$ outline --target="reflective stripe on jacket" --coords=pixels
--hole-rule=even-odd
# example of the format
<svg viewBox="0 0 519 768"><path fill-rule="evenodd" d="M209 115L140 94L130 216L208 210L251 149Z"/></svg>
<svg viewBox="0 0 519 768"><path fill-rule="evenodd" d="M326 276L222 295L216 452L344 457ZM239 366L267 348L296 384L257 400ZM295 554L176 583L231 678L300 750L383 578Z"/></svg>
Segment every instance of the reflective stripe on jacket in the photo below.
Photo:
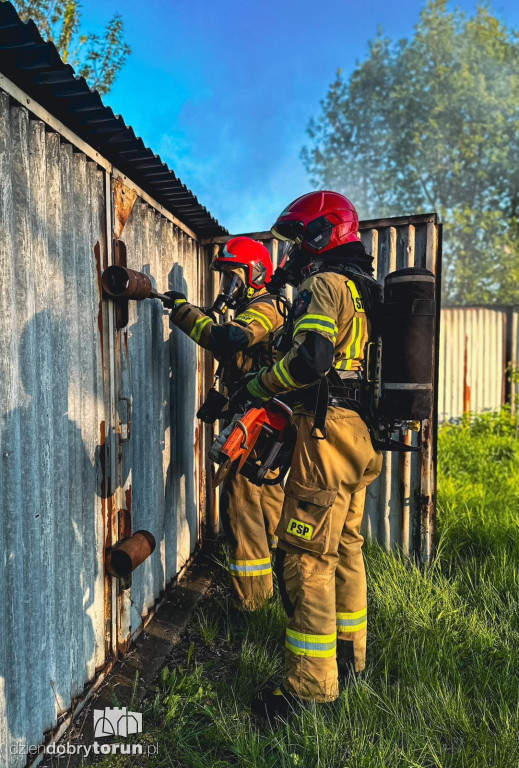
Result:
<svg viewBox="0 0 519 768"><path fill-rule="evenodd" d="M258 370L262 364L268 364L268 344L271 334L281 327L283 319L278 309L276 298L263 289L244 307L238 313L234 319L220 325L199 308L187 302L183 302L180 307L171 316L171 323L182 330L200 346L210 351L219 359L234 356L237 369L243 373L253 370Z"/></svg>
<svg viewBox="0 0 519 768"><path fill-rule="evenodd" d="M339 370L357 371L363 368L365 346L369 337L370 328L360 293L353 279L333 272L325 272L311 276L299 286L298 295L307 299L301 303L302 313L295 318L292 345L289 351L262 375L261 383L265 390L273 394L310 385L327 373L332 366Z"/></svg>

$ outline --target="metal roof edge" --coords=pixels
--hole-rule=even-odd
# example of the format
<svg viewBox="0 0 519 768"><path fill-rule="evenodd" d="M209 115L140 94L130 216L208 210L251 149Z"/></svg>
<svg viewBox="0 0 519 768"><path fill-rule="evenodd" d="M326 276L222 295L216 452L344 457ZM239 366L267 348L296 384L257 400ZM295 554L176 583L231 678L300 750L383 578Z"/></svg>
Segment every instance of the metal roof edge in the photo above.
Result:
<svg viewBox="0 0 519 768"><path fill-rule="evenodd" d="M99 93L91 89L84 78L77 76L71 66L63 62L54 44L43 40L34 21L23 22L11 2L0 2L0 72L4 75L103 157L111 163L187 226L201 239L224 236L228 233L165 163L147 147L120 115L114 115L112 109L104 105Z"/></svg>

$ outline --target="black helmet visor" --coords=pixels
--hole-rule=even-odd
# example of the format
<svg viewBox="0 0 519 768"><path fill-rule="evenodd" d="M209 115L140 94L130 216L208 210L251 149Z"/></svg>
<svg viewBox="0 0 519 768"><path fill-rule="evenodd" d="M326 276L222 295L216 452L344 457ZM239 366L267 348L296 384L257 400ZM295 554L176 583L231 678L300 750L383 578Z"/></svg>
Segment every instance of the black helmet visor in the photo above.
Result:
<svg viewBox="0 0 519 768"><path fill-rule="evenodd" d="M304 228L304 223L300 221L278 221L271 229L272 234L277 238L281 240L286 240L296 242L302 239Z"/></svg>

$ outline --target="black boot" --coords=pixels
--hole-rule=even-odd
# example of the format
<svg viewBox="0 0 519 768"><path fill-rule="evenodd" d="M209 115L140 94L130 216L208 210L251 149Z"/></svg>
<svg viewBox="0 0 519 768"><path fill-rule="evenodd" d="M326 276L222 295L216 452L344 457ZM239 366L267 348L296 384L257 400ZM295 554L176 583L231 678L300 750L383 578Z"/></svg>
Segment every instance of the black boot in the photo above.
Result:
<svg viewBox="0 0 519 768"><path fill-rule="evenodd" d="M289 716L303 704L302 700L285 691L282 686L267 688L260 692L256 698L254 698L251 704L251 711L258 717L268 720L272 722L276 719L287 720Z"/></svg>
<svg viewBox="0 0 519 768"><path fill-rule="evenodd" d="M362 672L357 672L355 668L354 645L352 641L341 640L337 642L337 660L339 681L343 683L347 683L352 681L359 676Z"/></svg>

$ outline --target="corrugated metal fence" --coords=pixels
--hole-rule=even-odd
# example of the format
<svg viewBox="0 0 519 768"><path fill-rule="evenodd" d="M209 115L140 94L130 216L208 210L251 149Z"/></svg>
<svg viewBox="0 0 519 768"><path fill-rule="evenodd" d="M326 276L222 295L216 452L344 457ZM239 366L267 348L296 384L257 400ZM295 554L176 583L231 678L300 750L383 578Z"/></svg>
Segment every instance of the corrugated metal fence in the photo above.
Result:
<svg viewBox="0 0 519 768"><path fill-rule="evenodd" d="M0 571L1 619L0 660L3 685L0 741L7 750L16 739L38 744L44 731L54 725L57 717L106 663L110 643L105 634L105 592L108 587L103 573L104 509L99 458L100 424L109 422L107 398L103 386L103 336L98 328L99 296L94 249L106 249L104 172L83 154L75 153L39 121L30 120L26 109L10 104L9 96L0 93L0 271L1 275L0 352L2 487L3 562ZM25 760L7 757L7 764L23 765Z"/></svg>
<svg viewBox="0 0 519 768"><path fill-rule="evenodd" d="M3 545L0 572L0 764L11 767L25 765L25 756L15 754L18 744L38 745L94 681L98 681L148 618L169 583L183 569L195 549L208 496L205 491L204 440L194 419L203 389L205 362L193 344L179 333L170 334L167 315L157 300L131 304L128 327L117 331L113 305L101 299L100 272L118 257L111 238L121 239L126 245L128 267L147 272L158 290L185 289L193 301L204 303L207 263L196 235L77 137L65 141L49 115L40 119L5 92L0 90L0 389L2 406L0 496ZM158 542L155 552L135 573L129 590L104 573L104 548L141 527L150 531Z"/></svg>
<svg viewBox="0 0 519 768"><path fill-rule="evenodd" d="M425 561L431 556L433 543L436 489L435 451L436 447L436 424L431 413L431 419L423 424L422 434L409 433L402 439L409 444L416 445L419 439L423 448L417 453L386 453L382 475L368 488L364 524L364 531L367 536L381 542L386 548L399 547L407 554L415 554ZM440 227L435 214L360 222L360 235L368 253L373 255L377 279L381 279L388 273L397 269L409 267L422 267L430 270L439 278L441 247ZM275 264L278 259L278 243L269 232L258 232L250 235L263 241L272 254ZM214 238L206 242L213 247L229 238Z"/></svg>
<svg viewBox="0 0 519 768"><path fill-rule="evenodd" d="M432 555L436 501L436 425L435 415L431 414L431 419L423 423L421 435L409 432L401 439L408 444L417 445L420 439L422 450L418 453L402 453L386 452L381 476L367 489L365 524L366 535L377 540L387 548L398 546L406 553L414 553L425 561ZM375 257L376 275L379 280L394 270L409 267L425 268L436 274L438 298L441 263L441 231L436 216L424 216L360 222L361 237L367 251ZM437 391L432 399L436 401Z"/></svg>
<svg viewBox="0 0 519 768"><path fill-rule="evenodd" d="M456 420L469 411L478 412L498 410L503 404L508 403L515 409L519 386L512 378L509 366L517 367L519 360L518 332L519 318L519 309L515 307L457 307L442 309L441 316L438 412L440 421Z"/></svg>

